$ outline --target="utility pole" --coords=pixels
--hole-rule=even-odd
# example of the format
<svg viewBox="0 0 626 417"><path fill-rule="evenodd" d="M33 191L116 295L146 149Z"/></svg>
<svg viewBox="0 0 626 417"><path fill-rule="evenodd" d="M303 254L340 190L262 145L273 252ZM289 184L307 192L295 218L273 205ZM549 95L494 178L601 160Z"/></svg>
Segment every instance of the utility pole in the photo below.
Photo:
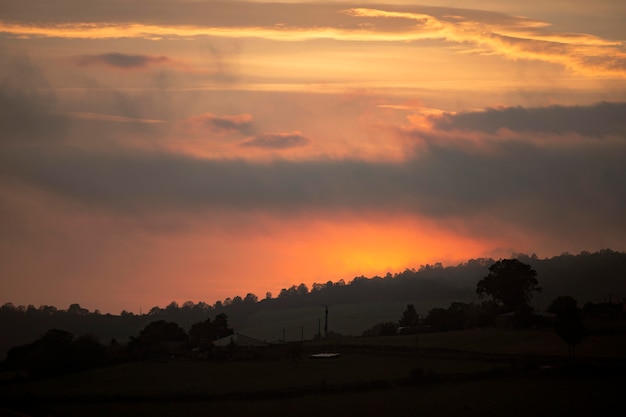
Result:
<svg viewBox="0 0 626 417"><path fill-rule="evenodd" d="M325 333L324 337L327 338L328 330L328 307L326 304L325 309L325 325L324 327Z"/></svg>

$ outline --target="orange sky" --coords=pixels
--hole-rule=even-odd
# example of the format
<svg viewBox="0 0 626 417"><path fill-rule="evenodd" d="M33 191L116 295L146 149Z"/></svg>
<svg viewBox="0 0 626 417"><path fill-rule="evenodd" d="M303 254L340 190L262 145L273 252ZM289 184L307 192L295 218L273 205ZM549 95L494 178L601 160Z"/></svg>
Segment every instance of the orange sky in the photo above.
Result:
<svg viewBox="0 0 626 417"><path fill-rule="evenodd" d="M508 257L514 252L536 253L541 257L604 248L626 250L626 191L626 34L622 1L529 1L517 4L492 0L423 1L271 3L175 0L131 1L26 0L18 2L0 1L0 104L4 110L0 118L0 302L66 307L73 303L111 313L191 300L211 302L252 292L261 297L292 285L392 273L430 263L455 264L474 257Z"/></svg>

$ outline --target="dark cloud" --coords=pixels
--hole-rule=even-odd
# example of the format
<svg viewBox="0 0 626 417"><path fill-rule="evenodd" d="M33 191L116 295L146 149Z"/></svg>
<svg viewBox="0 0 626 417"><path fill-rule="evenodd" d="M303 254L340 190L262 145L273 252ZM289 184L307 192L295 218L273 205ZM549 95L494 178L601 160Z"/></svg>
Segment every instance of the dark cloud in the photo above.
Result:
<svg viewBox="0 0 626 417"><path fill-rule="evenodd" d="M402 163L337 160L259 163L194 159L176 155L152 153L95 153L67 150L53 154L26 149L3 155L0 172L67 198L118 210L141 207L152 210L198 207L248 211L253 210L314 210L395 211L419 213L440 218L471 216L483 213L492 213L505 218L517 217L527 223L535 220L561 222L564 216L576 213L589 219L610 219L624 227L623 211L626 207L626 146L544 150L528 144L516 143L501 147L497 155L468 153L462 150L432 145L427 157L413 159Z"/></svg>
<svg viewBox="0 0 626 417"><path fill-rule="evenodd" d="M92 55L84 55L76 56L74 59L75 64L79 66L94 66L103 65L123 69L144 69L151 65L167 63L171 61L168 57L164 56L138 55L132 55L120 53L104 53L106 54Z"/></svg>
<svg viewBox="0 0 626 417"><path fill-rule="evenodd" d="M46 110L55 102L52 97L35 94L28 94L1 83L0 84L0 126L0 143L8 143L20 141L24 144L45 141L59 140L67 126L67 120L61 116L53 114Z"/></svg>
<svg viewBox="0 0 626 417"><path fill-rule="evenodd" d="M58 140L67 133L67 121L62 116L49 112L59 104L54 94L44 92L49 86L39 68L33 64L28 57L6 54L2 57L4 51L0 48L0 144L5 143L20 142L24 144L31 144L36 142Z"/></svg>
<svg viewBox="0 0 626 417"><path fill-rule="evenodd" d="M210 124L216 128L222 130L231 130L240 131L245 133L250 130L250 121L239 121L223 118L216 117L210 120Z"/></svg>
<svg viewBox="0 0 626 417"><path fill-rule="evenodd" d="M538 108L527 108L519 107L499 109L490 109L480 112L473 112L454 114L446 114L442 117L433 118L436 128L444 130L470 130L494 133L503 128L515 131L524 132L529 131L558 134L571 132L590 137L601 136L612 134L619 135L626 135L626 103L615 103L603 102L598 104L587 106L554 106Z"/></svg>
<svg viewBox="0 0 626 417"><path fill-rule="evenodd" d="M125 126L117 126L111 121L146 121L145 113L146 103L155 102L155 97L149 94L137 95L124 94L114 90L98 89L92 91L88 88L77 102L63 101L49 84L42 70L26 56L9 53L3 55L0 47L0 118L0 153L4 152L11 153L6 147L21 149L39 147L38 152L63 152L62 147L71 143L85 145L101 145L118 140L131 134L138 136L156 136L154 131L165 127L151 126L147 123L124 123Z"/></svg>
<svg viewBox="0 0 626 417"><path fill-rule="evenodd" d="M546 150L522 142L500 147L497 156L472 153L457 149L432 145L427 156L400 163L351 160L334 160L258 163L230 160L201 160L178 155L140 152L97 153L66 149L51 153L41 149L15 149L0 155L0 177L16 184L22 183L84 206L133 215L144 213L201 211L266 212L282 215L343 212L418 215L441 221L462 221L464 230L475 236L497 236L502 228L516 227L528 234L564 242L577 241L597 247L621 245L626 231L626 188L626 145Z"/></svg>
<svg viewBox="0 0 626 417"><path fill-rule="evenodd" d="M240 143L240 146L249 147L253 147L271 150L280 150L304 146L309 143L309 139L308 139L298 132L292 133L272 133L260 134L245 140Z"/></svg>
<svg viewBox="0 0 626 417"><path fill-rule="evenodd" d="M192 124L198 122L203 125L207 126L212 130L218 131L237 132L244 134L249 134L253 129L252 116L248 114L218 116L210 113L200 115L191 118L187 121Z"/></svg>
<svg viewBox="0 0 626 417"><path fill-rule="evenodd" d="M50 113L39 104L41 96L26 83L12 89L1 88L0 100L11 116L3 120L2 137L21 138L3 146L0 153L0 181L13 187L24 185L85 207L131 214L164 212L224 210L230 212L266 211L278 214L345 211L357 213L375 212L391 216L400 213L424 216L437 220L459 219L474 235L497 234L503 225L514 226L536 234L564 240L589 239L609 247L626 235L626 141L623 134L615 140L584 139L571 146L564 140L550 146L522 139L492 140L487 151L463 145L463 138L450 142L451 132L435 131L414 156L402 162L324 159L300 161L279 160L260 163L238 160L207 160L176 154L105 147L106 151L86 151L87 147L65 147L52 140L48 146L29 146L28 138L58 138L77 134L74 125L68 130L65 124L77 122ZM542 114L571 114L593 125L583 130L584 125L573 122L580 134L620 134L620 125L615 114L621 114L625 105L602 103L595 106L515 110L527 115L527 126L545 133L565 131L565 120L549 123ZM308 140L298 132L286 134L266 134L252 137L245 146L279 149L303 145ZM89 139L113 133L83 120L78 134ZM489 111L487 121L506 120L500 124L511 127L511 110ZM230 120L213 117L211 122L237 128L248 119L233 115ZM447 126L459 126L476 113L468 113L467 119L448 116ZM484 132L493 129L480 124L473 128ZM423 136L425 132L409 132L409 136Z"/></svg>

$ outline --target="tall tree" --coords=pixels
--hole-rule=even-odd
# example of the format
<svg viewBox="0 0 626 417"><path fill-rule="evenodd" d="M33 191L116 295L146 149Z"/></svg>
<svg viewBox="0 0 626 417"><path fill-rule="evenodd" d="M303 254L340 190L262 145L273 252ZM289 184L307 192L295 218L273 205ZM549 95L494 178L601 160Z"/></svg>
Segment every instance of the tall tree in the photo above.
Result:
<svg viewBox="0 0 626 417"><path fill-rule="evenodd" d="M505 259L496 262L490 266L488 275L478 282L476 290L477 294L481 297L486 295L491 297L493 301L497 302L503 306L509 311L514 311L521 307L528 306L532 298L534 292L541 292L542 289L538 286L537 272L528 265L516 259Z"/></svg>
<svg viewBox="0 0 626 417"><path fill-rule="evenodd" d="M414 327L418 325L419 317L413 304L409 304L403 313L403 314L399 321L399 325L402 327Z"/></svg>
<svg viewBox="0 0 626 417"><path fill-rule="evenodd" d="M575 347L579 344L586 338L587 334L582 317L582 311L578 306L577 302L572 296L562 296L555 299L549 306L548 311L556 315L555 331L568 345L568 355L573 358L575 351Z"/></svg>

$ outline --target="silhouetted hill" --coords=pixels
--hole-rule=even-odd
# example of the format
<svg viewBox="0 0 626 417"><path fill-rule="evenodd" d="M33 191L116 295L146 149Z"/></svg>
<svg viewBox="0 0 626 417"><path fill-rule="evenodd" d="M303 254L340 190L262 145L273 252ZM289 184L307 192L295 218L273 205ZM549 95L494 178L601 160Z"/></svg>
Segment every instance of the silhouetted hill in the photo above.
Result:
<svg viewBox="0 0 626 417"><path fill-rule="evenodd" d="M413 304L421 315L437 307L447 307L452 301L479 302L475 291L477 282L486 275L494 259L473 259L456 266L427 265L382 277L357 277L347 283L342 280L336 282L314 283L311 288L302 284L283 289L277 297L260 300L253 293L244 297L236 296L213 304L186 302L181 306L174 302L163 308L154 306L147 314L139 315L123 312L119 315L90 312L74 303L66 310L59 310L51 306L15 306L8 303L0 308L0 357L4 357L10 347L31 342L52 328L63 329L76 335L93 334L105 345L113 339L123 343L139 333L148 323L158 320L174 321L188 331L191 325L221 313L226 314L232 327L237 331L266 340L311 338L323 329L325 318L325 307L329 307L329 331L348 335L359 335L366 329L377 323L398 320L407 304ZM543 292L535 296L533 305L542 311L555 298L562 295L572 296L582 305L588 302L620 301L626 297L626 253L606 249L593 253L567 254L545 259L521 254L516 257L536 269Z"/></svg>

